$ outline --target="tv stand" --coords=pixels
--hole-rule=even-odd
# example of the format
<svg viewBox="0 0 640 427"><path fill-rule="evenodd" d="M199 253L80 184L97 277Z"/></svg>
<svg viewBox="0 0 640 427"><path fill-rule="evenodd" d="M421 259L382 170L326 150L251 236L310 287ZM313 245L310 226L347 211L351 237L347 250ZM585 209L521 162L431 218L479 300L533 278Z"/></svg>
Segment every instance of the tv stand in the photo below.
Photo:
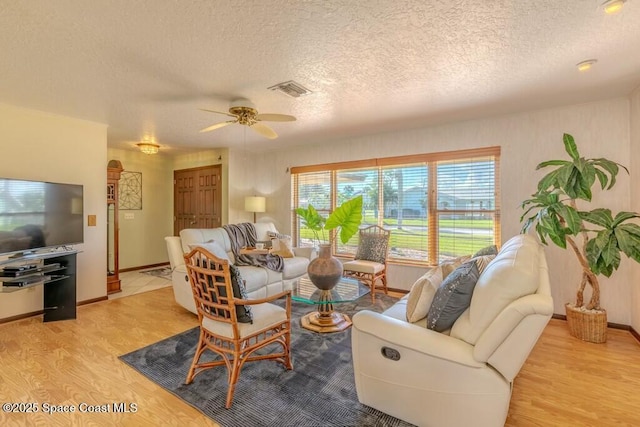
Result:
<svg viewBox="0 0 640 427"><path fill-rule="evenodd" d="M31 251L25 251L23 252L19 252L8 257L10 259L21 259L35 254L35 252Z"/></svg>
<svg viewBox="0 0 640 427"><path fill-rule="evenodd" d="M18 259L9 259L0 261L0 281L2 285L0 289L1 293L8 293L20 291L36 286L43 286L43 298L44 322L72 319L76 319L76 266L77 250L61 251L25 254Z"/></svg>

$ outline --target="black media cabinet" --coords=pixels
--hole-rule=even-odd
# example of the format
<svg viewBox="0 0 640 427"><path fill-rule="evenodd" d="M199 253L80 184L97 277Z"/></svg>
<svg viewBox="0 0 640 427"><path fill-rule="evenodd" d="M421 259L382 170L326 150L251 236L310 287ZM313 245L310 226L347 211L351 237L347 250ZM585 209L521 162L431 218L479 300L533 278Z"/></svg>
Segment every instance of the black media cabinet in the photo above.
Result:
<svg viewBox="0 0 640 427"><path fill-rule="evenodd" d="M76 265L77 251L55 251L36 254L30 254L19 258L0 260L0 282L2 282L1 293L17 292L35 286L44 286L44 307L44 322L72 319L76 319Z"/></svg>

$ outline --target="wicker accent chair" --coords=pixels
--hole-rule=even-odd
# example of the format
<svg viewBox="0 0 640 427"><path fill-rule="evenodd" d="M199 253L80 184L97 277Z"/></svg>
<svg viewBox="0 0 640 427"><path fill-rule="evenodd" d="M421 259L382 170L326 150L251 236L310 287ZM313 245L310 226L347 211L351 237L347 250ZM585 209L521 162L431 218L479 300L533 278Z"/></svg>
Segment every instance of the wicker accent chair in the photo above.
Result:
<svg viewBox="0 0 640 427"><path fill-rule="evenodd" d="M184 257L196 307L200 328L199 341L185 383L190 384L196 375L210 368L226 365L228 377L228 389L225 407L231 408L236 384L241 370L245 362L264 360L274 360L283 364L287 370L293 369L290 354L291 332L291 291L286 291L264 298L252 300L237 298L234 294L229 261L218 258L203 248L197 247ZM258 350L270 344L277 344L282 347L281 351L268 354L253 354ZM199 363L200 358L206 349L219 355L222 359ZM252 319L251 323L240 323L237 312L240 308L244 314L249 306ZM283 297L286 301L285 308L269 303Z"/></svg>
<svg viewBox="0 0 640 427"><path fill-rule="evenodd" d="M357 251L354 260L343 263L343 276L357 279L367 284L371 290L372 301L375 302L375 294L377 290L381 290L386 294L388 293L387 286L387 259L389 246L390 232L377 225L373 225L359 230L359 242ZM379 279L382 283L382 286L377 288L375 284Z"/></svg>

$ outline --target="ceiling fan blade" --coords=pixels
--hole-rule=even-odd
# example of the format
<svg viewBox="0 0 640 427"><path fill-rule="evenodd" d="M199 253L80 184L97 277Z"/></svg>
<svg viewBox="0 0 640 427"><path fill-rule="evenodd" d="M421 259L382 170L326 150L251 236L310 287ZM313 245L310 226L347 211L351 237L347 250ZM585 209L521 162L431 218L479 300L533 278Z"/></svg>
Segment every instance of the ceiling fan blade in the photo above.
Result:
<svg viewBox="0 0 640 427"><path fill-rule="evenodd" d="M200 130L200 134L201 133L212 131L223 127L237 122L237 120L230 120L232 121L221 122Z"/></svg>
<svg viewBox="0 0 640 427"><path fill-rule="evenodd" d="M237 116L233 114L231 114L227 112L222 112L213 110L205 109L201 109L203 108L199 109L202 111L214 113L221 114L236 118Z"/></svg>
<svg viewBox="0 0 640 427"><path fill-rule="evenodd" d="M264 114L259 114L256 116L256 120L262 121L285 122L291 121L295 121L296 119L294 116L281 114L273 114L268 113Z"/></svg>
<svg viewBox="0 0 640 427"><path fill-rule="evenodd" d="M252 129L261 135L265 137L270 139L274 139L278 136L276 132L272 129L266 125L261 123L255 123L249 127L253 128Z"/></svg>

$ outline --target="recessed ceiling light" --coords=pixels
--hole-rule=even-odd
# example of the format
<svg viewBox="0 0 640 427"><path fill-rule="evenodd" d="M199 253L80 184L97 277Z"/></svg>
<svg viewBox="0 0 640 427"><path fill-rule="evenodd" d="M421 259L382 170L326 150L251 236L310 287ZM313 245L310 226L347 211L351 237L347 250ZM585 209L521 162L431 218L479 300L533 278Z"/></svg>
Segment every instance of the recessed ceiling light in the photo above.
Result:
<svg viewBox="0 0 640 427"><path fill-rule="evenodd" d="M605 13L610 14L614 14L619 12L623 7L626 1L627 0L609 0L602 4L602 6L604 9Z"/></svg>
<svg viewBox="0 0 640 427"><path fill-rule="evenodd" d="M597 63L597 59L589 59L576 64L576 66L580 72L584 72L590 70L595 63Z"/></svg>

